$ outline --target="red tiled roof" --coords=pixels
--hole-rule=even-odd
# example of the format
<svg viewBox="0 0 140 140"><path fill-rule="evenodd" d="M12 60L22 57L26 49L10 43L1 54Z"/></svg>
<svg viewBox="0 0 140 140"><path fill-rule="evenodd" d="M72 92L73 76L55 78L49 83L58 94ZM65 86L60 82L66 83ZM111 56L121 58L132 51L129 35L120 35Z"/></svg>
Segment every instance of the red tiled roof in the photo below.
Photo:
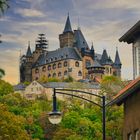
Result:
<svg viewBox="0 0 140 140"><path fill-rule="evenodd" d="M128 90L133 87L136 83L140 81L140 77L138 77L138 78L132 81L125 87L114 97L114 99L120 96L121 95L122 95Z"/></svg>

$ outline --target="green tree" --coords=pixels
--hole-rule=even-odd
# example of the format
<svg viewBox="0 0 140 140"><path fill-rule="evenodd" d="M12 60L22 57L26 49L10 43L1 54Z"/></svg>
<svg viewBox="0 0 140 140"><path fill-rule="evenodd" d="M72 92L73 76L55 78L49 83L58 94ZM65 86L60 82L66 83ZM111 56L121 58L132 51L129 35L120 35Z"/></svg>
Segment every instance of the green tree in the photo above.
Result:
<svg viewBox="0 0 140 140"><path fill-rule="evenodd" d="M20 116L16 116L16 115L8 111L8 109L6 105L0 103L0 115L1 113L0 118L0 139L5 140L16 140L14 139L21 140L30 140L29 136L24 128L25 120L24 118Z"/></svg>
<svg viewBox="0 0 140 140"><path fill-rule="evenodd" d="M4 70L0 68L0 80L4 75L5 77L5 71Z"/></svg>
<svg viewBox="0 0 140 140"><path fill-rule="evenodd" d="M126 86L126 82L121 80L119 77L113 76L107 76L103 77L101 84L101 93L99 94L105 94L107 98L107 100L110 100L108 101L112 100L112 99L122 88Z"/></svg>
<svg viewBox="0 0 140 140"><path fill-rule="evenodd" d="M5 82L5 81L0 79L0 96L2 96L13 92L14 91L12 85L7 82Z"/></svg>
<svg viewBox="0 0 140 140"><path fill-rule="evenodd" d="M8 7L9 9L9 6L8 1L10 0L0 0L0 13L4 13L4 12Z"/></svg>

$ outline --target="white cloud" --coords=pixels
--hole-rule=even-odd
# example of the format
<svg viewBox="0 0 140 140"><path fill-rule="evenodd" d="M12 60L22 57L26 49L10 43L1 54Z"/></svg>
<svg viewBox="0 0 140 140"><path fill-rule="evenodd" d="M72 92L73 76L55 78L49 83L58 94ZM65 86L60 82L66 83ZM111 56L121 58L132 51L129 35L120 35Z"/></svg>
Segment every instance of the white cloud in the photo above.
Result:
<svg viewBox="0 0 140 140"><path fill-rule="evenodd" d="M44 17L45 16L41 11L33 9L16 9L16 11L14 12L18 13L24 17Z"/></svg>

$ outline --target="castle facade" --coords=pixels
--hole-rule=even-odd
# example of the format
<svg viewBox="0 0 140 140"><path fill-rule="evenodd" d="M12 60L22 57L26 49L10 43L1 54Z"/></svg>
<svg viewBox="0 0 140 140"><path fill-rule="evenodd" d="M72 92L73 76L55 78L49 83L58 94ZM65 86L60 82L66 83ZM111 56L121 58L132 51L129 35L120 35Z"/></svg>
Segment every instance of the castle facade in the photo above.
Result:
<svg viewBox="0 0 140 140"><path fill-rule="evenodd" d="M35 49L32 53L31 51L30 44L28 46L27 53L21 57L20 62L20 82L38 80L43 77L50 78L55 77L53 78L63 79L61 80L68 78L69 76L76 80L87 79L93 80L97 77L101 79L103 75L110 75L121 76L121 65L122 65L120 60L118 50L116 50L116 54L114 63L112 60L108 55L106 50L104 49L102 54L97 54L94 49L93 44L92 44L90 48L80 28L77 28L79 29L73 31L71 25L70 19L68 14L64 30L59 36L60 46L57 50L51 51L47 51L47 48L48 42L46 39L44 34L39 34L38 40L36 42Z"/></svg>

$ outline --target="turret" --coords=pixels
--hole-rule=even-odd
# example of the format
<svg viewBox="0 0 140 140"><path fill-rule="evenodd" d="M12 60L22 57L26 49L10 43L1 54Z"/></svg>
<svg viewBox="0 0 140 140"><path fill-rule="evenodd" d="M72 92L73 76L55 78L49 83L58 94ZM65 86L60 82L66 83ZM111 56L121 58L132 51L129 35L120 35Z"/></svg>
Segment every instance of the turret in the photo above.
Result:
<svg viewBox="0 0 140 140"><path fill-rule="evenodd" d="M60 48L67 47L72 47L73 46L74 38L74 34L71 27L71 23L70 20L69 15L68 13L67 19L65 25L65 27L63 33L59 35L60 47Z"/></svg>
<svg viewBox="0 0 140 140"><path fill-rule="evenodd" d="M118 49L116 49L115 62L114 60L113 69L114 69L113 72L114 75L117 76L121 77L121 69L122 63L121 63L118 51Z"/></svg>
<svg viewBox="0 0 140 140"><path fill-rule="evenodd" d="M95 53L93 44L93 42L90 50L92 58L94 59L95 55Z"/></svg>

